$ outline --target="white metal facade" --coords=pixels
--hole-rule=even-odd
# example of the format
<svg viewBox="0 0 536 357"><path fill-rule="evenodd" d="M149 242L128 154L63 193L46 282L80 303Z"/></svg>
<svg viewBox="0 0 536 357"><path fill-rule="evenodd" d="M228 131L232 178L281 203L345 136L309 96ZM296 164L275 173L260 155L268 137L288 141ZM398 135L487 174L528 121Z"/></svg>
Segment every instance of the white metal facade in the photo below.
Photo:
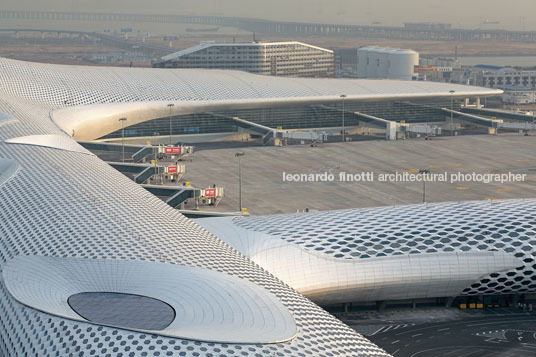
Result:
<svg viewBox="0 0 536 357"><path fill-rule="evenodd" d="M171 115L179 115L231 109L250 109L284 105L289 106L296 104L333 103L341 100L340 94L346 95L346 101L367 101L436 98L450 98L454 96L448 91L455 90L454 98L481 97L502 94L501 90L460 85L417 81L293 78L263 76L237 71L181 69L112 68L52 65L22 62L0 58L0 90L18 97L53 106L51 117L63 131L80 140L90 140L99 138L120 129L119 116L127 117L126 127L160 117L166 117L170 114L168 104L173 104Z"/></svg>
<svg viewBox="0 0 536 357"><path fill-rule="evenodd" d="M263 267L313 300L325 304L348 302L444 297L452 297L460 295L530 293L536 292L536 261L534 257L536 250L536 199L523 200L485 201L416 205L270 216L197 220L201 224Z"/></svg>
<svg viewBox="0 0 536 357"><path fill-rule="evenodd" d="M81 147L51 120L49 113L59 107L119 101L141 101L154 95L154 91L144 79L159 87L161 100L189 95L176 90L181 79L170 80L168 75L155 79L142 71L88 70L78 67L37 65L1 59L0 65L0 235L0 356L238 356L360 356L386 356L384 352L216 237L183 216ZM232 281L255 287L256 298L248 300L272 317L273 327L265 326L246 312L248 304L232 304L228 301L233 295L223 293L221 299L202 299L204 288L188 298L200 308L212 311L230 309L235 319L245 319L242 323L207 317L200 318L201 311L188 310L199 331L215 331L212 342L210 335L188 335L155 331L140 331L67 318L66 294L105 286L117 293L141 292L132 277L138 275L146 281L155 275L152 269L139 269L141 264L163 264L180 276L161 274L162 284L153 283L166 290L151 289L153 297L165 300L184 290L172 283L178 279L187 282L214 285L212 275L223 274ZM269 344L261 335L246 342L236 337L245 326L258 331L291 331L274 337ZM52 259L54 263L36 264L23 260L34 259ZM114 278L121 282L133 282L130 288L114 283ZM296 337L292 337L292 321L288 320L287 311L294 321ZM115 262L125 263L121 269L110 267ZM29 279L30 284L16 286L21 279ZM220 334L215 326L228 329ZM125 280L128 272L138 272ZM166 82L176 85L166 89ZM235 337L224 336L234 331ZM53 302L58 310L50 310ZM59 269L64 275L52 273ZM75 265L79 259L85 264ZM163 84L158 80L167 77Z"/></svg>
<svg viewBox="0 0 536 357"><path fill-rule="evenodd" d="M80 67L39 64L0 59L0 270L0 355L62 356L66 355L131 356L157 355L202 356L242 355L247 356L385 356L385 352L363 338L217 237L183 216L78 145L70 136L83 137L83 132L118 130L117 118L129 113L129 119L143 121L167 113L166 104L173 102L177 112L205 111L212 106L245 106L270 105L276 102L302 102L336 100L342 92L355 100L444 96L454 87L460 96L482 96L496 94L500 91L461 86L411 82L273 78L238 72ZM97 264L101 260L126 262L126 271L135 271L141 262L191 267L198 271L197 280L209 285L211 274L200 273L203 269L221 273L259 287L266 301L280 301L270 306L274 324L283 324L282 330L289 331L287 311L295 321L296 336L276 335L267 342L261 338L255 343L214 334L213 342L206 335L200 336L140 331L67 318L66 294L106 285L117 293L141 293L136 289L112 284L115 274L122 272ZM55 262L46 265L51 272L60 266L73 275L60 282L49 277L50 283L42 287L32 274L38 269L34 263L22 261L24 269L3 269L17 267L17 259L30 259L35 256L51 257ZM494 269L510 268L511 257L493 253L482 256L482 274ZM223 309L226 301L217 299L198 303L206 309ZM247 304L226 304L241 317L250 317L242 310ZM68 266L76 265L76 258L88 263L79 274ZM33 280L26 290L5 281ZM171 291L150 296L164 300L180 287L170 286ZM203 320L197 328L213 328L219 320ZM221 323L229 334L245 325ZM72 289L64 293L46 290L59 285ZM252 330L263 331L263 326L252 319ZM188 269L183 269L181 279L188 281ZM203 297L202 293L189 297L193 301ZM151 279L150 268L142 279ZM53 302L58 310L48 310Z"/></svg>

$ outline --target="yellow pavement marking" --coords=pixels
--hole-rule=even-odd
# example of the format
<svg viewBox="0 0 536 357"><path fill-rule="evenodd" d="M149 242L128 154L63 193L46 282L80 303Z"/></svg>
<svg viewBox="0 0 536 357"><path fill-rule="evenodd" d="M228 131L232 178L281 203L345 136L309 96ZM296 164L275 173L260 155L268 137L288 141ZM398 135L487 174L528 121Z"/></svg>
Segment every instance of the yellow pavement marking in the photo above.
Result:
<svg viewBox="0 0 536 357"><path fill-rule="evenodd" d="M529 160L523 159L521 160L515 160L518 162L529 162Z"/></svg>
<svg viewBox="0 0 536 357"><path fill-rule="evenodd" d="M410 173L419 173L419 169L408 169L407 172Z"/></svg>
<svg viewBox="0 0 536 357"><path fill-rule="evenodd" d="M441 166L439 165L430 165L429 168L441 168Z"/></svg>
<svg viewBox="0 0 536 357"><path fill-rule="evenodd" d="M461 190L468 190L469 188L470 187L462 186L458 186L460 187L456 187L456 189Z"/></svg>
<svg viewBox="0 0 536 357"><path fill-rule="evenodd" d="M499 188L497 189L496 190L496 191L503 192L513 191L512 190L511 188Z"/></svg>
<svg viewBox="0 0 536 357"><path fill-rule="evenodd" d="M484 199L491 200L496 200L499 198L495 197L487 197Z"/></svg>
<svg viewBox="0 0 536 357"><path fill-rule="evenodd" d="M455 164L451 164L451 166L459 167L463 165L459 163L453 163Z"/></svg>

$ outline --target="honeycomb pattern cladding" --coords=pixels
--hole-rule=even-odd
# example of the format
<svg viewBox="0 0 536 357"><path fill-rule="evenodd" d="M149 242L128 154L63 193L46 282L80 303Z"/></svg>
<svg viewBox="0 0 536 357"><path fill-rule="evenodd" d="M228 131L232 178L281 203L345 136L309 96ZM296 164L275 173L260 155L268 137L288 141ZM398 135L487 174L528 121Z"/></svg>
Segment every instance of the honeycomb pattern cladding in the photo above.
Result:
<svg viewBox="0 0 536 357"><path fill-rule="evenodd" d="M448 90L454 90L458 93L483 93L481 88L451 84L447 85L439 83L410 81L347 80L304 78L286 78L255 75L238 71L182 69L115 68L97 67L64 66L23 62L0 58L0 90L32 101L54 105L56 108L99 103L118 103L144 101L173 100L179 101L264 99L273 98L319 97L328 96L339 98L341 92L354 96L377 96L396 93L406 93L410 95L442 95L449 96Z"/></svg>
<svg viewBox="0 0 536 357"><path fill-rule="evenodd" d="M297 338L285 343L260 345L208 343L165 337L64 319L34 310L17 302L8 294L4 282L0 279L0 356L11 356L252 356L386 356L385 352L267 273L224 243L95 157L81 153L52 148L4 143L6 139L29 135L65 135L49 120L48 113L53 107L30 104L25 100L16 98L0 90L0 112L15 116L19 121L6 124L0 128L0 158L15 159L21 167L17 174L0 187L0 268L15 255L39 255L96 259L116 259L161 262L206 268L249 280L276 295L294 316L298 329ZM2 80L15 81L3 62L0 72ZM42 82L29 81L21 84L29 93ZM51 73L50 81L61 80Z"/></svg>
<svg viewBox="0 0 536 357"><path fill-rule="evenodd" d="M265 233L295 244L312 252L340 259L371 259L376 257L443 252L461 252L503 250L523 260L524 266L508 272L491 275L465 289L463 294L493 294L519 292L536 292L536 199L521 200L487 201L417 205L296 214L258 217L245 217L233 220L235 224L243 228Z"/></svg>

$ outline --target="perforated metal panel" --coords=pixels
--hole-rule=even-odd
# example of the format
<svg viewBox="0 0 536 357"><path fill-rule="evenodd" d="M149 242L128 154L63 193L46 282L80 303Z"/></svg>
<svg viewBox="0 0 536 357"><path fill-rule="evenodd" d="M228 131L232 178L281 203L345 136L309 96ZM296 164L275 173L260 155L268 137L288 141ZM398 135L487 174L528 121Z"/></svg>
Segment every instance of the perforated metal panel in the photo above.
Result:
<svg viewBox="0 0 536 357"><path fill-rule="evenodd" d="M496 90L453 84L411 81L326 79L314 78L286 78L255 75L238 71L183 69L158 69L64 66L22 62L0 58L0 88L5 92L40 103L45 103L60 107L102 103L117 103L164 100L169 101L207 101L246 100L251 99L267 101L274 98L301 98L328 97L337 101L343 92L348 98L357 97L381 98L387 96L403 97L424 96L435 97L439 96L450 97L449 90L455 90L457 95L488 95L501 92Z"/></svg>
<svg viewBox="0 0 536 357"><path fill-rule="evenodd" d="M235 224L243 228L267 234L318 254L342 260L364 260L382 257L453 252L503 251L523 260L524 266L506 272L493 274L485 277L463 290L463 294L492 294L536 291L536 262L533 257L536 253L536 200L532 199L518 200L463 202L360 209L313 213L240 218L233 220Z"/></svg>
<svg viewBox="0 0 536 357"><path fill-rule="evenodd" d="M221 272L253 282L275 295L292 314L298 329L297 337L288 342L273 344L229 344L202 342L147 334L66 319L41 312L18 303L9 294L4 283L0 279L0 356L38 355L43 356L278 356L385 356L384 352L218 239L92 155L64 149L11 143L4 140L31 135L64 135L49 118L49 111L59 106L90 103L101 101L140 100L136 86L144 87L146 93L152 92L150 85L161 85L160 93L186 97L193 94L183 80L163 72L161 76L126 70L118 77L116 70L53 66L21 63L1 59L0 64L0 110L19 120L0 127L0 158L14 160L20 164L19 172L0 187L0 267L17 255L39 255L70 258L135 260L200 267ZM204 77L191 74L197 79L213 83L209 74ZM66 86L66 82L77 83L78 89ZM30 101L49 103L39 105Z"/></svg>

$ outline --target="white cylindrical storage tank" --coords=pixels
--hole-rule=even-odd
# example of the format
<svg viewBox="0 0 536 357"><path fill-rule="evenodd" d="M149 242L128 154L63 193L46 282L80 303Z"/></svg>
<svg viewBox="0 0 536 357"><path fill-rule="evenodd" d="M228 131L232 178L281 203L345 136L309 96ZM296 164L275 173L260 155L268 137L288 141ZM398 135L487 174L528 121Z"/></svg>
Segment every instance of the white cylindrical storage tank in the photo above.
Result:
<svg viewBox="0 0 536 357"><path fill-rule="evenodd" d="M415 75L414 66L419 64L419 55L417 52L410 50L398 50L393 52L390 56L390 70L389 77L390 79L407 80L411 80Z"/></svg>
<svg viewBox="0 0 536 357"><path fill-rule="evenodd" d="M359 78L367 78L367 73L368 69L367 64L367 59L369 55L370 49L369 47L362 47L357 50L358 63L357 66L357 74Z"/></svg>
<svg viewBox="0 0 536 357"><path fill-rule="evenodd" d="M380 61L378 48L372 48L369 50L369 54L367 64L367 78L377 78L378 70L378 65L379 61Z"/></svg>
<svg viewBox="0 0 536 357"><path fill-rule="evenodd" d="M391 54L392 54L394 50L387 48L379 48L378 51L379 59L379 63L377 63L377 78L382 78L384 79L389 78L390 66L390 62Z"/></svg>

